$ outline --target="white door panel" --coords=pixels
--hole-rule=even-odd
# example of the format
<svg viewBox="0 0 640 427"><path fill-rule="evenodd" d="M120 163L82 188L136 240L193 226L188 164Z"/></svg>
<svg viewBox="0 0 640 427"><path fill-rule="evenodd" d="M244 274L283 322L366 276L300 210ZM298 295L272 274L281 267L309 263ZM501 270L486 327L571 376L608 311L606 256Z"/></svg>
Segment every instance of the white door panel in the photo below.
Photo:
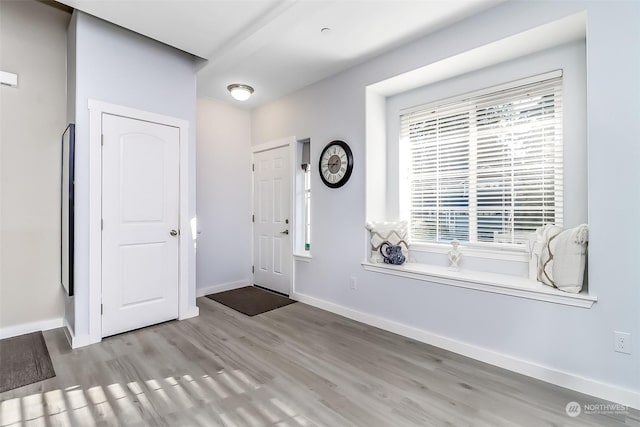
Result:
<svg viewBox="0 0 640 427"><path fill-rule="evenodd" d="M103 173L102 296L103 308L102 335L107 336L178 318L178 236L171 235L172 230L178 230L179 218L179 128L122 117L105 114L103 118Z"/></svg>
<svg viewBox="0 0 640 427"><path fill-rule="evenodd" d="M291 204L289 153L288 146L274 149L254 154L254 210L255 214L254 229L254 284L285 294L290 294L291 280L292 248L291 243L291 226L289 216Z"/></svg>

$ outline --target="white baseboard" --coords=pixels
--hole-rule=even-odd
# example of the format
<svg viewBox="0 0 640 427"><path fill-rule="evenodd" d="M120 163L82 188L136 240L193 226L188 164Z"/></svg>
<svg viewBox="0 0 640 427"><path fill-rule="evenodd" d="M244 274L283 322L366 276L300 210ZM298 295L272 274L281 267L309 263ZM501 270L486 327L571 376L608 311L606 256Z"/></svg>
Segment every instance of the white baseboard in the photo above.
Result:
<svg viewBox="0 0 640 427"><path fill-rule="evenodd" d="M199 297L219 292L235 289L247 286L251 286L250 280L242 280L220 284L199 288L201 287L196 288L196 296Z"/></svg>
<svg viewBox="0 0 640 427"><path fill-rule="evenodd" d="M75 335L72 329L65 319L62 319L64 330L65 336L71 348L75 349L97 343L102 339L96 340L88 334ZM178 320L183 320L199 316L199 307L195 306L191 306L188 310L186 314Z"/></svg>
<svg viewBox="0 0 640 427"><path fill-rule="evenodd" d="M73 348L73 334L70 327L66 321L66 319L63 319L63 324L64 322L63 329L64 333L68 343L71 348Z"/></svg>
<svg viewBox="0 0 640 427"><path fill-rule="evenodd" d="M289 297L296 300L339 315L428 344L460 354L480 361L566 388L602 399L625 405L640 410L640 393L634 391L544 366L528 361L442 336L420 329L356 310L297 292Z"/></svg>
<svg viewBox="0 0 640 427"><path fill-rule="evenodd" d="M63 327L63 319L61 318L52 319L27 323L6 327L0 329L0 339L8 338L38 331L43 331Z"/></svg>

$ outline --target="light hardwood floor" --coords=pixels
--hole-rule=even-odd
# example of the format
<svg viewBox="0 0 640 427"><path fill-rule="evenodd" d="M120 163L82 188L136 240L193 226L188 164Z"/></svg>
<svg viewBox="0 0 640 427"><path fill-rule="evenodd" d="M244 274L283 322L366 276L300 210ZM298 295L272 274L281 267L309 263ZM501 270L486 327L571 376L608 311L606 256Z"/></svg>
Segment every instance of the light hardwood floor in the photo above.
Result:
<svg viewBox="0 0 640 427"><path fill-rule="evenodd" d="M171 322L104 339L102 343L71 351L61 329L45 332L45 336L57 374L55 378L0 394L0 426L84 426L101 425L146 426L359 426L612 426L619 425L640 426L639 412L631 409L618 414L567 416L565 406L572 401L586 404L603 402L597 399L510 372L390 333L299 303L250 318L206 298L199 298L200 317L188 320Z"/></svg>

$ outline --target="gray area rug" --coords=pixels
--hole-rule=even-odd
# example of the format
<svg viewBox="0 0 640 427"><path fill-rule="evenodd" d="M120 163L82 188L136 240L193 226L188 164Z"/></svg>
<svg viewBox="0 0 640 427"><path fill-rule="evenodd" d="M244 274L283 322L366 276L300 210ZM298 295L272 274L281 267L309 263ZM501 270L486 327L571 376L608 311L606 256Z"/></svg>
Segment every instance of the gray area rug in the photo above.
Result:
<svg viewBox="0 0 640 427"><path fill-rule="evenodd" d="M297 302L284 296L265 290L256 287L249 286L245 287L213 294L207 295L207 297L224 305L249 316L253 316L285 306Z"/></svg>
<svg viewBox="0 0 640 427"><path fill-rule="evenodd" d="M56 376L42 332L32 333L0 340L0 393L50 378Z"/></svg>

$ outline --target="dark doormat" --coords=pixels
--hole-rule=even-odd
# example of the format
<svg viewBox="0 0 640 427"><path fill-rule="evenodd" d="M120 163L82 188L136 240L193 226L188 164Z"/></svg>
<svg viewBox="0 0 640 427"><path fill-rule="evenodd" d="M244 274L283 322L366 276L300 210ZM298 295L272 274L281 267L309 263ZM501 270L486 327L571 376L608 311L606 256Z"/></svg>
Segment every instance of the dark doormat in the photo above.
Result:
<svg viewBox="0 0 640 427"><path fill-rule="evenodd" d="M0 393L50 378L56 376L42 332L32 333L0 340Z"/></svg>
<svg viewBox="0 0 640 427"><path fill-rule="evenodd" d="M255 287L249 286L245 287L213 294L207 295L207 297L224 305L249 316L253 316L279 308L297 302L288 298L272 292Z"/></svg>

